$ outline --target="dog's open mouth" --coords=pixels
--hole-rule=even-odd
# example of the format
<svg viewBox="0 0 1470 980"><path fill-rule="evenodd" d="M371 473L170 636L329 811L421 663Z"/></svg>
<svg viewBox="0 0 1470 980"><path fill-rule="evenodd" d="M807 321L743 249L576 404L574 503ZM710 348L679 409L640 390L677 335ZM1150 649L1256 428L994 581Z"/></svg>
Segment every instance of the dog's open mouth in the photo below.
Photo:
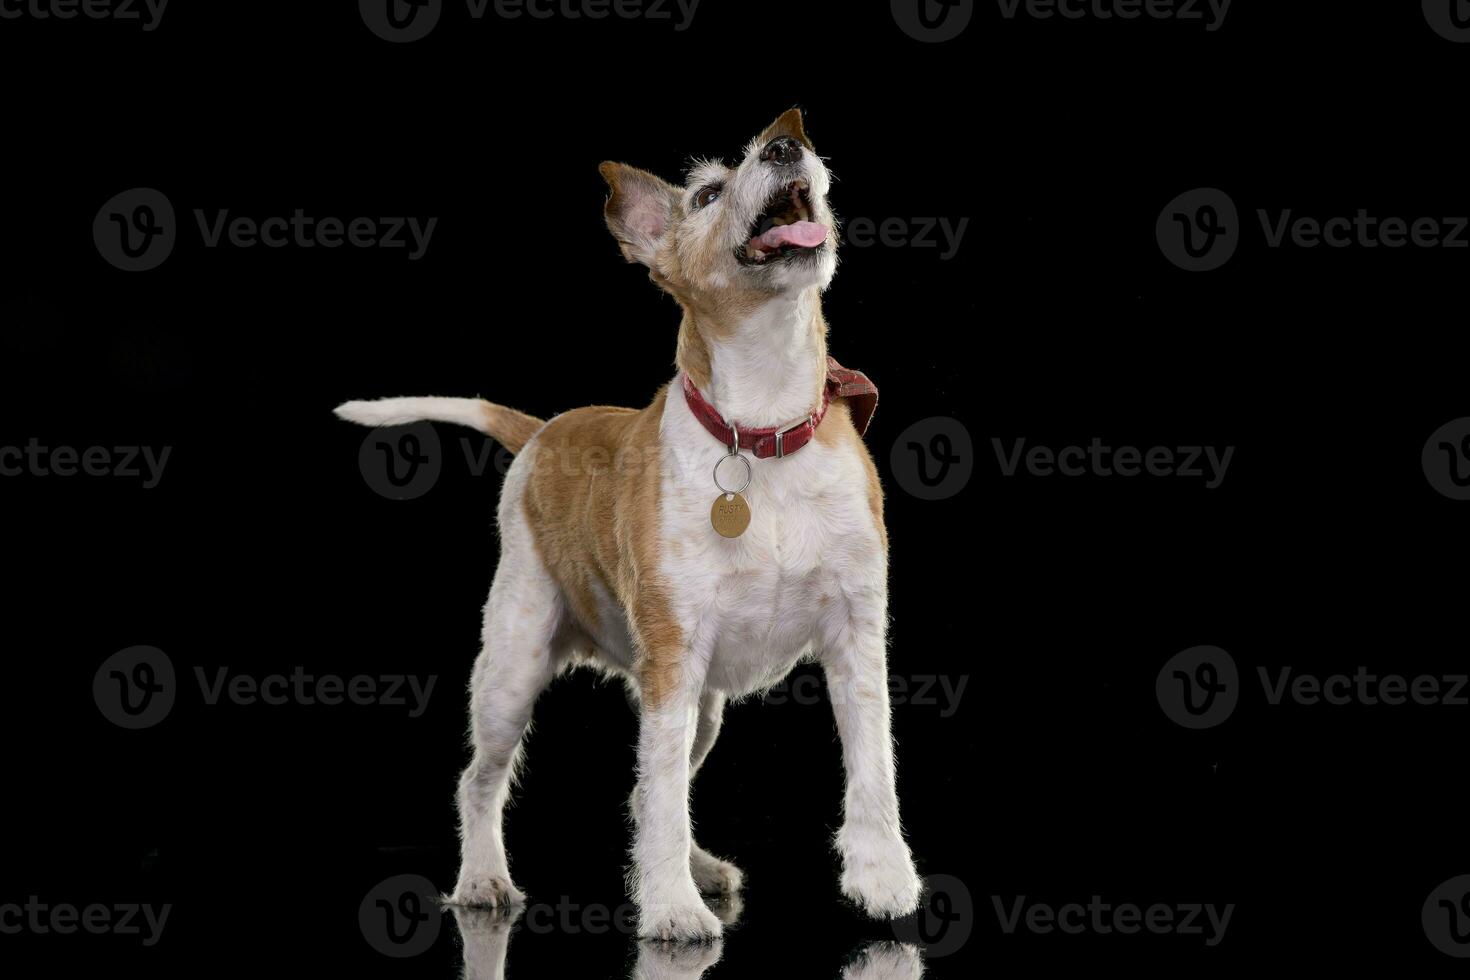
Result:
<svg viewBox="0 0 1470 980"><path fill-rule="evenodd" d="M737 256L743 264L760 265L784 259L794 255L813 252L827 242L828 230L826 226L811 220L813 215L808 181L798 179L774 194L752 227L745 248L737 250Z"/></svg>

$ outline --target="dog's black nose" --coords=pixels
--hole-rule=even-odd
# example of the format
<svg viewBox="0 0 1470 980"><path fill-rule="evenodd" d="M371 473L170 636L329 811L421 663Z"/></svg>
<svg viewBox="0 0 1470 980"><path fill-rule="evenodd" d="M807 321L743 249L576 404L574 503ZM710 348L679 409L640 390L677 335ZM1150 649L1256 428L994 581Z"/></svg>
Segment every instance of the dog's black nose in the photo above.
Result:
<svg viewBox="0 0 1470 980"><path fill-rule="evenodd" d="M763 149L760 158L763 162L771 162L778 166L788 166L800 161L802 154L802 147L800 142L791 136L782 136L773 140Z"/></svg>

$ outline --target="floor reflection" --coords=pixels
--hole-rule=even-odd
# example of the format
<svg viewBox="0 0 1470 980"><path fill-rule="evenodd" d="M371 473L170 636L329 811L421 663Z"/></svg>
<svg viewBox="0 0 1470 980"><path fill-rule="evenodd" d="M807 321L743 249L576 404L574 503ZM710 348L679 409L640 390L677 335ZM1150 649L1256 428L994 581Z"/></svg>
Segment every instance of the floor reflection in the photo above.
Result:
<svg viewBox="0 0 1470 980"><path fill-rule="evenodd" d="M451 909L463 944L463 980L505 980L507 955L522 909L484 910L455 907ZM636 940L637 956L628 980L701 980L721 959L725 941L718 940L707 946L640 941ZM895 942L873 942L860 949L841 970L843 980L918 980L924 973L921 955L914 946ZM723 923L729 925L737 920L741 909L736 898L711 906ZM833 963L834 975L840 965Z"/></svg>

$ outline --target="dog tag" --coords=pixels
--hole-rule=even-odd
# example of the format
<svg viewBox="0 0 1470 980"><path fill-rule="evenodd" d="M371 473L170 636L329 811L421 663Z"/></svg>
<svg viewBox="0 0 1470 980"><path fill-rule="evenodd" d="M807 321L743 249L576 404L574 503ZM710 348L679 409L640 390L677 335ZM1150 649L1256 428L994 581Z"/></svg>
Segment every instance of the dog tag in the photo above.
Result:
<svg viewBox="0 0 1470 980"><path fill-rule="evenodd" d="M751 516L749 507L741 494L728 492L718 495L711 508L711 523L716 532L726 538L735 538L744 533L750 522Z"/></svg>

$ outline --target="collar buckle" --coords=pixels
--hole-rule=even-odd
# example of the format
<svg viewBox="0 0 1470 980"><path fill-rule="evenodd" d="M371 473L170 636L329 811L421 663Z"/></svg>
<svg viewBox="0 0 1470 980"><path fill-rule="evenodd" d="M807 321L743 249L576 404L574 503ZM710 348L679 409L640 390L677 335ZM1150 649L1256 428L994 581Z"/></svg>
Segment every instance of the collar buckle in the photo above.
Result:
<svg viewBox="0 0 1470 980"><path fill-rule="evenodd" d="M784 427L777 430L774 435L775 445L775 458L780 459L786 455L784 440L785 435L803 425L811 425L815 430L815 421L813 416L809 415Z"/></svg>

